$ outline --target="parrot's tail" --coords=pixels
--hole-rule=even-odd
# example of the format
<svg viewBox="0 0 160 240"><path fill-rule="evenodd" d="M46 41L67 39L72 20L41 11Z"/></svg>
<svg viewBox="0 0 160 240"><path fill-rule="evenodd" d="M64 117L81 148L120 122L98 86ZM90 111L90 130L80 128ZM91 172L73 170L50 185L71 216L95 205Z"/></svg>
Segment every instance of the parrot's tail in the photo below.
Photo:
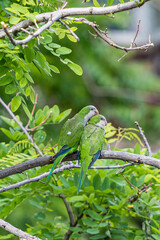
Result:
<svg viewBox="0 0 160 240"><path fill-rule="evenodd" d="M57 157L51 169L46 181L48 183L49 180L51 176L53 171L56 167L63 159L67 154L67 153L71 148L66 149L68 150L64 150L66 151L60 154L58 152L56 155Z"/></svg>
<svg viewBox="0 0 160 240"><path fill-rule="evenodd" d="M90 164L89 167L89 168L93 166L93 165L99 157L101 154L101 150L99 150L93 157L93 159Z"/></svg>
<svg viewBox="0 0 160 240"><path fill-rule="evenodd" d="M80 190L82 183L82 181L84 173L83 169L82 168L80 175L79 183L77 193L78 194Z"/></svg>

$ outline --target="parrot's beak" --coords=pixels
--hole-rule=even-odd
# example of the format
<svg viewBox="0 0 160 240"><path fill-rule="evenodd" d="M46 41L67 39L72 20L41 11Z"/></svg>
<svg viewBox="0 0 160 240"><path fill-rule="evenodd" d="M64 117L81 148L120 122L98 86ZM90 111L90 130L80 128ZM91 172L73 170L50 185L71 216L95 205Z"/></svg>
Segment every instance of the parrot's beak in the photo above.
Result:
<svg viewBox="0 0 160 240"><path fill-rule="evenodd" d="M105 121L105 127L107 125L107 121Z"/></svg>
<svg viewBox="0 0 160 240"><path fill-rule="evenodd" d="M97 115L99 114L99 111L97 110L94 111L96 116Z"/></svg>

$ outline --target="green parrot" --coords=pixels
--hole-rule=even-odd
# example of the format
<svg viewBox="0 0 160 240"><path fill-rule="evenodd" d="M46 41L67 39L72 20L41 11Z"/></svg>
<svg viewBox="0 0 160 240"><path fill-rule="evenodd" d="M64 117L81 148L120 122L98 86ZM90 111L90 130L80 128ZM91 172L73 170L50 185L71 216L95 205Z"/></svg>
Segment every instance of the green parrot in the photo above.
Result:
<svg viewBox="0 0 160 240"><path fill-rule="evenodd" d="M90 168L99 157L101 153L102 147L105 141L105 132L104 128L107 123L106 118L102 115L98 114L100 115L93 116L89 121L85 128L81 138L80 145L80 153L81 169L80 173L79 184L77 193L78 193L85 178L88 168Z"/></svg>
<svg viewBox="0 0 160 240"><path fill-rule="evenodd" d="M57 157L47 178L47 182L48 182L53 171L56 167L63 159L66 155L75 151L76 151L79 145L82 134L84 130L85 126L90 118L97 114L98 114L98 109L97 111L96 107L89 105L80 110L73 118L67 120L63 126L61 130L60 135L58 146L58 153L54 156Z"/></svg>

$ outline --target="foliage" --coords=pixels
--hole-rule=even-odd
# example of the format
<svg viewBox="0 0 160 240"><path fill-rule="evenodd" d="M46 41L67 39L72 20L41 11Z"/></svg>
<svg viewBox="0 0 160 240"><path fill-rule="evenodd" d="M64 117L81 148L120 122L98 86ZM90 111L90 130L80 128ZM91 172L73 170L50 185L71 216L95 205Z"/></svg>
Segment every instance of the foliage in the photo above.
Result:
<svg viewBox="0 0 160 240"><path fill-rule="evenodd" d="M14 46L7 37L0 40L0 85L1 97L6 101L18 120L25 128L43 153L49 155L57 152L57 137L54 131L70 113L71 108L61 112L57 102L64 108L72 105L76 109L91 102L99 106L107 116L110 110L111 117L120 121L125 128L115 127L109 122L106 128L106 143L111 145L111 149L139 154L147 154L136 129L127 127L128 119L135 120L135 114L130 118L130 107L136 108L131 100L125 101L118 98L108 100L109 104L102 104L92 87L96 86L115 90L114 95L118 94L120 88L127 88L134 89L137 95L138 90L147 91L159 90L158 79L152 75L145 74L145 80L140 78L144 73L143 66L131 63L127 65L123 63L115 64L116 59L120 58L120 53L103 47L98 40L93 40L80 33L83 44L74 50L73 45L77 43L69 30L65 28L57 21L52 27L41 34L41 38L33 39L25 46ZM67 231L71 229L70 239L135 239L159 239L160 222L159 218L160 208L160 176L158 170L147 166L136 165L119 171L114 169L106 170L90 169L79 195L77 195L77 189L79 173L78 169L61 172L53 176L49 184L39 181L0 194L0 218L6 219L11 222L16 219L19 226L29 233L44 239L63 239ZM7 116L3 111L0 116L1 132L1 139L5 138L0 144L0 169L8 167L37 157L37 153L34 147L15 120ZM64 1L8 0L0 2L1 9L0 20L10 25L14 25L23 20L28 19L34 23L36 14L56 10ZM1 188L25 180L39 175L49 170L50 166L28 170L25 174L12 175L1 181ZM79 63L87 73L83 80L89 75L93 81L87 90L80 77L83 72L82 68L72 60L79 56ZM98 160L95 165L110 166L124 163L116 160ZM66 199L73 213L75 224L71 224L62 195ZM134 148L117 149L123 139L134 143ZM143 113L137 120L143 120L149 113L147 105L140 103L139 110L143 109ZM38 85L51 96L52 104L44 105L45 93L38 89ZM155 106L152 113L153 119L150 123L159 121L159 112ZM22 39L28 34L24 31L15 35L15 39ZM10 234L3 233L0 239L14 239ZM77 31L77 27L73 26L73 22L67 20L73 32ZM41 104L37 104L37 92L39 92ZM97 8L101 2L94 0L93 3ZM108 5L113 5L117 1L109 0ZM159 152L153 156L160 159ZM22 215L18 222L18 215ZM121 4L125 1L119 0ZM91 1L86 1L91 5ZM107 99L104 95L103 100ZM156 133L159 134L159 128Z"/></svg>

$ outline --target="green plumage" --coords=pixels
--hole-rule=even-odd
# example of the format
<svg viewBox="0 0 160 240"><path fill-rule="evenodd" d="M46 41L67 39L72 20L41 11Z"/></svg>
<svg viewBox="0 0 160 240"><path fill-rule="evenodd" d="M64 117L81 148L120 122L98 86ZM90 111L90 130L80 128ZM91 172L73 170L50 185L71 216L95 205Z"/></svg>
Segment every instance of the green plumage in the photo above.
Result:
<svg viewBox="0 0 160 240"><path fill-rule="evenodd" d="M86 106L78 113L72 118L66 121L61 130L60 135L58 146L58 151L56 160L55 160L49 175L47 179L48 182L53 171L56 167L63 159L66 155L75 151L76 151L79 145L82 134L84 130L84 128L87 122L90 118L98 113L97 109L93 106Z"/></svg>
<svg viewBox="0 0 160 240"><path fill-rule="evenodd" d="M105 134L104 127L106 124L107 123L105 117L101 115L95 115L97 116L92 117L86 126L81 138L80 145L80 150L81 168L79 181L78 192L79 192L81 185L82 184L84 180L89 166L91 162L94 155L101 151L103 145L105 141Z"/></svg>

